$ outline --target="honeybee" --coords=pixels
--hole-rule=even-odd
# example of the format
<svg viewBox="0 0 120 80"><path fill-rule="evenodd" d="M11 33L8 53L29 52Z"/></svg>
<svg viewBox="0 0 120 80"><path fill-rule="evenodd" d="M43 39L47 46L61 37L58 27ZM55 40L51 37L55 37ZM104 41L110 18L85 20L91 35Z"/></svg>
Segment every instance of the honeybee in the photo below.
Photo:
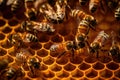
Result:
<svg viewBox="0 0 120 80"><path fill-rule="evenodd" d="M10 34L8 37L7 42L12 45L14 45L16 49L20 48L21 47L23 43L22 39L18 33L14 33L16 34Z"/></svg>
<svg viewBox="0 0 120 80"><path fill-rule="evenodd" d="M37 57L33 57L30 52L26 49L21 48L20 50L21 51L17 53L16 56L16 61L23 65L28 64L26 65L30 68L29 69L33 76L36 76L36 70L39 70L40 68L40 62L38 58Z"/></svg>
<svg viewBox="0 0 120 80"><path fill-rule="evenodd" d="M30 33L37 34L38 33L37 30L33 29L34 25L32 21L24 21L21 23L20 30L21 31Z"/></svg>
<svg viewBox="0 0 120 80"><path fill-rule="evenodd" d="M79 24L77 31L77 33L75 37L76 41L77 42L79 47L81 48L85 47L85 44L86 42L89 48L89 44L87 40L88 38L88 36L87 36L89 32L90 28L93 29L95 29L95 24L90 24L92 23L87 20L89 19L85 20L87 19L84 20L84 18Z"/></svg>
<svg viewBox="0 0 120 80"><path fill-rule="evenodd" d="M112 31L111 33L112 37L111 35L112 39L112 46L110 47L109 54L113 56L118 55L120 55L120 50L116 39L115 39L117 35Z"/></svg>
<svg viewBox="0 0 120 80"><path fill-rule="evenodd" d="M90 0L79 0L80 5L84 5Z"/></svg>
<svg viewBox="0 0 120 80"><path fill-rule="evenodd" d="M38 30L36 31L49 32L55 32L55 29L53 28L53 24L46 22L42 22L40 23L35 23L33 29Z"/></svg>
<svg viewBox="0 0 120 80"><path fill-rule="evenodd" d="M57 0L56 2L56 6L57 10L56 11L57 16L58 20L57 18L58 23L62 23L63 22L65 17L67 18L66 9L67 6L70 10L71 9L69 5L67 4L67 0Z"/></svg>
<svg viewBox="0 0 120 80"><path fill-rule="evenodd" d="M21 25L21 30L35 33L36 34L39 32L37 31L46 32L54 32L56 30L54 29L52 24L47 22L38 22L28 21L24 21Z"/></svg>
<svg viewBox="0 0 120 80"><path fill-rule="evenodd" d="M80 20L85 19L89 19L90 22L92 23L92 22L96 23L96 21L94 17L85 13L85 12L80 10L74 9L73 9L71 13L71 16L77 18L82 19Z"/></svg>
<svg viewBox="0 0 120 80"><path fill-rule="evenodd" d="M47 3L42 5L41 6L39 11L44 14L45 14L46 18L51 22L55 24L57 24L57 18L58 20L57 15L54 9Z"/></svg>
<svg viewBox="0 0 120 80"><path fill-rule="evenodd" d="M39 41L37 37L37 36L34 35L30 33L25 33L21 34L17 33L12 33L14 34L10 34L8 37L8 38L7 42L11 44L11 45L15 45L13 46L17 49L16 50L22 47L23 47L24 43L34 42L38 42Z"/></svg>
<svg viewBox="0 0 120 80"><path fill-rule="evenodd" d="M52 52L59 53L58 58L59 58L65 54L66 52L70 51L72 55L73 58L74 56L74 51L77 50L77 46L75 42L76 41L68 41L64 43L53 44L50 48L51 53Z"/></svg>
<svg viewBox="0 0 120 80"><path fill-rule="evenodd" d="M29 67L29 69L33 76L36 76L38 74L35 72L38 72L36 71L40 69L40 62L38 58L32 58L28 59L28 62L27 63Z"/></svg>
<svg viewBox="0 0 120 80"><path fill-rule="evenodd" d="M34 7L34 4L35 0L25 0L26 13L26 15L28 18L28 19L32 20L36 20L37 12Z"/></svg>
<svg viewBox="0 0 120 80"><path fill-rule="evenodd" d="M120 6L119 4L118 8L115 9L115 14L114 15L117 20L120 20Z"/></svg>
<svg viewBox="0 0 120 80"><path fill-rule="evenodd" d="M3 80L5 79L6 80L15 80L19 77L23 77L25 74L25 73L22 67L17 65L14 65L10 66L6 69L4 71L2 75L3 76Z"/></svg>
<svg viewBox="0 0 120 80"><path fill-rule="evenodd" d="M39 41L36 35L34 35L30 33L25 33L23 36L23 42L28 42L26 43L33 42L38 42Z"/></svg>
<svg viewBox="0 0 120 80"><path fill-rule="evenodd" d="M11 11L15 12L21 8L24 4L24 0L8 0L7 3L7 5L11 5Z"/></svg>
<svg viewBox="0 0 120 80"><path fill-rule="evenodd" d="M97 55L97 59L99 56L99 50L102 50L102 48L107 40L108 40L109 36L108 34L103 31L100 31L96 38L94 40L90 45L90 49L89 52L92 53L96 53Z"/></svg>

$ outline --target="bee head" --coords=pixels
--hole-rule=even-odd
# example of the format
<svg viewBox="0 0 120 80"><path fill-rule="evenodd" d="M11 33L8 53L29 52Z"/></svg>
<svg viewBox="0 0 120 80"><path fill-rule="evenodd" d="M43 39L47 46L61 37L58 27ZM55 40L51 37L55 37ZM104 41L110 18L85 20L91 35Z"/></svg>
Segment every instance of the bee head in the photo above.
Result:
<svg viewBox="0 0 120 80"><path fill-rule="evenodd" d="M66 46L68 50L72 49L74 45L73 41L70 41L66 43Z"/></svg>
<svg viewBox="0 0 120 80"><path fill-rule="evenodd" d="M93 13L97 10L98 5L94 5L94 4L90 6L90 12Z"/></svg>
<svg viewBox="0 0 120 80"><path fill-rule="evenodd" d="M115 46L114 46L112 47L111 47L110 51L109 51L112 56L117 55L119 51L119 47Z"/></svg>
<svg viewBox="0 0 120 80"><path fill-rule="evenodd" d="M28 11L28 15L30 20L36 20L36 14L35 10L32 9Z"/></svg>
<svg viewBox="0 0 120 80"><path fill-rule="evenodd" d="M88 23L90 28L94 30L95 30L95 26L97 23L96 19L94 17L90 16L86 17L85 19Z"/></svg>
<svg viewBox="0 0 120 80"><path fill-rule="evenodd" d="M90 49L90 53L96 53L94 52L100 48L100 47L98 43L92 43Z"/></svg>
<svg viewBox="0 0 120 80"><path fill-rule="evenodd" d="M90 46L94 49L99 49L100 47L98 43L94 43Z"/></svg>
<svg viewBox="0 0 120 80"><path fill-rule="evenodd" d="M38 62L36 58L32 58L31 57L30 62L34 68L39 69L40 68L40 64L39 60Z"/></svg>
<svg viewBox="0 0 120 80"><path fill-rule="evenodd" d="M77 40L82 42L83 41L85 40L85 35L80 34L80 35L77 36Z"/></svg>
<svg viewBox="0 0 120 80"><path fill-rule="evenodd" d="M15 69L10 67L7 72L6 76L8 79L8 80L12 78L13 78L16 73L16 70Z"/></svg>

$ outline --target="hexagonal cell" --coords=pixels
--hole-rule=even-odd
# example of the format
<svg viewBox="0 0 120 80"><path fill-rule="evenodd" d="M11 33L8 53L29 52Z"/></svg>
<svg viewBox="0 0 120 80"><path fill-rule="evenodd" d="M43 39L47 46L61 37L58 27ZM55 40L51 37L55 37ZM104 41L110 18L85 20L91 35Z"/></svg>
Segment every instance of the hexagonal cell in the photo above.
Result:
<svg viewBox="0 0 120 80"><path fill-rule="evenodd" d="M100 76L105 78L109 78L113 75L112 71L111 71L107 69L100 71Z"/></svg>
<svg viewBox="0 0 120 80"><path fill-rule="evenodd" d="M7 54L7 51L1 48L0 49L0 56L3 56Z"/></svg>
<svg viewBox="0 0 120 80"><path fill-rule="evenodd" d="M101 56L99 59L99 61L103 63L107 63L111 61L112 59L111 60L110 56Z"/></svg>
<svg viewBox="0 0 120 80"><path fill-rule="evenodd" d="M55 76L54 72L50 71L45 71L43 74L44 77L47 78L53 78Z"/></svg>
<svg viewBox="0 0 120 80"><path fill-rule="evenodd" d="M61 78L65 78L69 76L69 73L63 70L64 71L61 71L57 73L56 72L56 76Z"/></svg>
<svg viewBox="0 0 120 80"><path fill-rule="evenodd" d="M50 40L50 36L43 34L37 34L37 36L39 40L39 42L48 42Z"/></svg>
<svg viewBox="0 0 120 80"><path fill-rule="evenodd" d="M15 19L11 19L13 20L9 20L8 24L11 26L15 26L18 25L19 22Z"/></svg>
<svg viewBox="0 0 120 80"><path fill-rule="evenodd" d="M67 64L63 67L65 71L66 70L68 71L72 71L77 67L73 65L74 64L69 63Z"/></svg>
<svg viewBox="0 0 120 80"><path fill-rule="evenodd" d="M103 69L105 67L103 63L99 62L98 62L94 64L93 67L94 69L99 70Z"/></svg>
<svg viewBox="0 0 120 80"><path fill-rule="evenodd" d="M30 48L25 48L23 49L28 49L28 50L33 57L35 54L35 50L34 50Z"/></svg>
<svg viewBox="0 0 120 80"><path fill-rule="evenodd" d="M116 63L113 62L109 63L106 65L108 69L115 70L119 68L119 65Z"/></svg>
<svg viewBox="0 0 120 80"><path fill-rule="evenodd" d="M78 78L83 76L85 74L83 72L77 69L71 73L72 77L74 77Z"/></svg>
<svg viewBox="0 0 120 80"><path fill-rule="evenodd" d="M1 47L8 49L14 45L9 44L8 41L5 41L1 43Z"/></svg>
<svg viewBox="0 0 120 80"><path fill-rule="evenodd" d="M63 40L61 36L57 35L53 36L51 39L51 41L56 42L62 42Z"/></svg>
<svg viewBox="0 0 120 80"><path fill-rule="evenodd" d="M53 64L55 60L53 60L55 59L50 56L46 56L48 57L43 58L43 62L47 65L49 65Z"/></svg>
<svg viewBox="0 0 120 80"><path fill-rule="evenodd" d="M41 50L37 51L37 55L41 57L44 57L48 55L48 51L44 49L39 49Z"/></svg>
<svg viewBox="0 0 120 80"><path fill-rule="evenodd" d="M0 19L0 27L5 25L7 23L2 19Z"/></svg>
<svg viewBox="0 0 120 80"><path fill-rule="evenodd" d="M3 13L3 17L6 19L10 19L14 17L13 16L12 12L8 11L7 11ZM9 14L8 15L8 13L9 13Z"/></svg>
<svg viewBox="0 0 120 80"><path fill-rule="evenodd" d="M4 57L7 59L8 59L9 63L12 63L14 60L12 56L10 56L8 55Z"/></svg>
<svg viewBox="0 0 120 80"><path fill-rule="evenodd" d="M80 64L83 60L83 59L75 54L76 56L70 58L70 62L74 64Z"/></svg>
<svg viewBox="0 0 120 80"><path fill-rule="evenodd" d="M0 40L3 40L5 37L6 36L2 33L0 33Z"/></svg>
<svg viewBox="0 0 120 80"><path fill-rule="evenodd" d="M56 63L61 64L59 65L64 65L68 63L68 58L64 57L59 58L61 59L56 59Z"/></svg>
<svg viewBox="0 0 120 80"><path fill-rule="evenodd" d="M119 63L120 63L120 54L113 56L112 58L114 62Z"/></svg>
<svg viewBox="0 0 120 80"><path fill-rule="evenodd" d="M92 66L88 64L83 62L83 63L78 66L79 69L81 70L85 70L90 68Z"/></svg>
<svg viewBox="0 0 120 80"><path fill-rule="evenodd" d="M36 78L42 76L40 74L40 70L35 70L35 73L33 73L29 70L30 71L26 74L31 78Z"/></svg>
<svg viewBox="0 0 120 80"><path fill-rule="evenodd" d="M119 78L120 78L120 69L116 71L115 70L114 75Z"/></svg>
<svg viewBox="0 0 120 80"><path fill-rule="evenodd" d="M6 34L7 33L9 33L13 30L8 26L6 27L1 31Z"/></svg>
<svg viewBox="0 0 120 80"><path fill-rule="evenodd" d="M59 71L63 68L59 65L57 64L55 64L50 67L52 71Z"/></svg>
<svg viewBox="0 0 120 80"><path fill-rule="evenodd" d="M51 46L53 43L54 42L48 42L44 44L44 48L49 50Z"/></svg>
<svg viewBox="0 0 120 80"><path fill-rule="evenodd" d="M34 49L35 50L41 49L42 47L43 46L39 43L35 43L31 45L30 44L30 48Z"/></svg>
<svg viewBox="0 0 120 80"><path fill-rule="evenodd" d="M41 64L40 70L42 70L43 71L48 69L48 66L44 64Z"/></svg>
<svg viewBox="0 0 120 80"><path fill-rule="evenodd" d="M14 47L8 50L8 54L12 56L13 57L17 56L16 55L16 53Z"/></svg>
<svg viewBox="0 0 120 80"><path fill-rule="evenodd" d="M88 78L93 78L97 76L98 74L98 72L93 69L91 69L85 72L85 73Z"/></svg>
<svg viewBox="0 0 120 80"><path fill-rule="evenodd" d="M85 58L85 62L89 63L93 63L97 61L98 60L94 57L88 56L89 57Z"/></svg>
<svg viewBox="0 0 120 80"><path fill-rule="evenodd" d="M55 52L50 52L50 56L54 57L58 57L59 53ZM61 53L60 52L60 54L61 54Z"/></svg>

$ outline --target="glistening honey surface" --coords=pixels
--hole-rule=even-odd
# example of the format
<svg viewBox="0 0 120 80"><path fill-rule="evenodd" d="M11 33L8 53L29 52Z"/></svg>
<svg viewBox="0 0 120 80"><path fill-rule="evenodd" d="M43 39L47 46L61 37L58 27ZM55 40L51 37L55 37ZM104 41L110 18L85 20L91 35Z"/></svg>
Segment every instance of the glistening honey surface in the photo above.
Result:
<svg viewBox="0 0 120 80"><path fill-rule="evenodd" d="M29 73L28 69L26 68L24 68L25 72L26 73L24 77L20 78L17 78L17 80L119 80L120 78L120 61L112 58L111 56L108 56L108 54L104 52L100 52L99 58L96 58L96 54L91 55L82 49L80 53L76 52L75 55L76 58L74 60L72 59L70 54L68 53L63 56L59 59L57 59L57 55L59 55L55 53L51 53L49 49L52 44L56 43L63 42L71 40L74 40L75 35L78 22L77 19L70 17L62 23L60 24L54 24L54 28L57 30L55 32L50 34L42 32L39 33L39 38L40 42L36 44L30 44L29 48L28 46L27 48L32 52L33 56L37 56L40 60L41 66L41 68L37 77L35 78L32 77ZM24 14L24 13L14 14L11 12L9 7L7 7L1 12L0 13L0 50L1 48L0 57L3 58L8 58L10 63L8 64L11 65L15 63L15 57L16 53L14 51L14 47L5 43L6 40L8 35L18 31L20 26L21 22L25 20L26 18ZM90 30L89 37L89 42L91 43L100 31L103 30L110 35L111 31L117 31L120 27L120 22L115 20L113 13L111 10L107 10L109 11L105 14L102 14L99 10L99 9L93 14L89 13L88 6L83 6L82 10L83 9L86 13L93 15L96 19L97 20L96 31ZM109 49L111 45L111 40L108 40L105 46L106 49ZM39 19L37 19L40 21L43 21Z"/></svg>

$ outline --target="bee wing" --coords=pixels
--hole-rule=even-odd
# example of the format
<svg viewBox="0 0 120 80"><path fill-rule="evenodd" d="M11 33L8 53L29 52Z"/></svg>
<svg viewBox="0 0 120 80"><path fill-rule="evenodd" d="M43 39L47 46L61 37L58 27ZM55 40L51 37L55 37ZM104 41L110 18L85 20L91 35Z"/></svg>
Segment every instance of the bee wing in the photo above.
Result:
<svg viewBox="0 0 120 80"><path fill-rule="evenodd" d="M14 4L12 3L16 0L8 0L6 4L9 6L9 5Z"/></svg>

